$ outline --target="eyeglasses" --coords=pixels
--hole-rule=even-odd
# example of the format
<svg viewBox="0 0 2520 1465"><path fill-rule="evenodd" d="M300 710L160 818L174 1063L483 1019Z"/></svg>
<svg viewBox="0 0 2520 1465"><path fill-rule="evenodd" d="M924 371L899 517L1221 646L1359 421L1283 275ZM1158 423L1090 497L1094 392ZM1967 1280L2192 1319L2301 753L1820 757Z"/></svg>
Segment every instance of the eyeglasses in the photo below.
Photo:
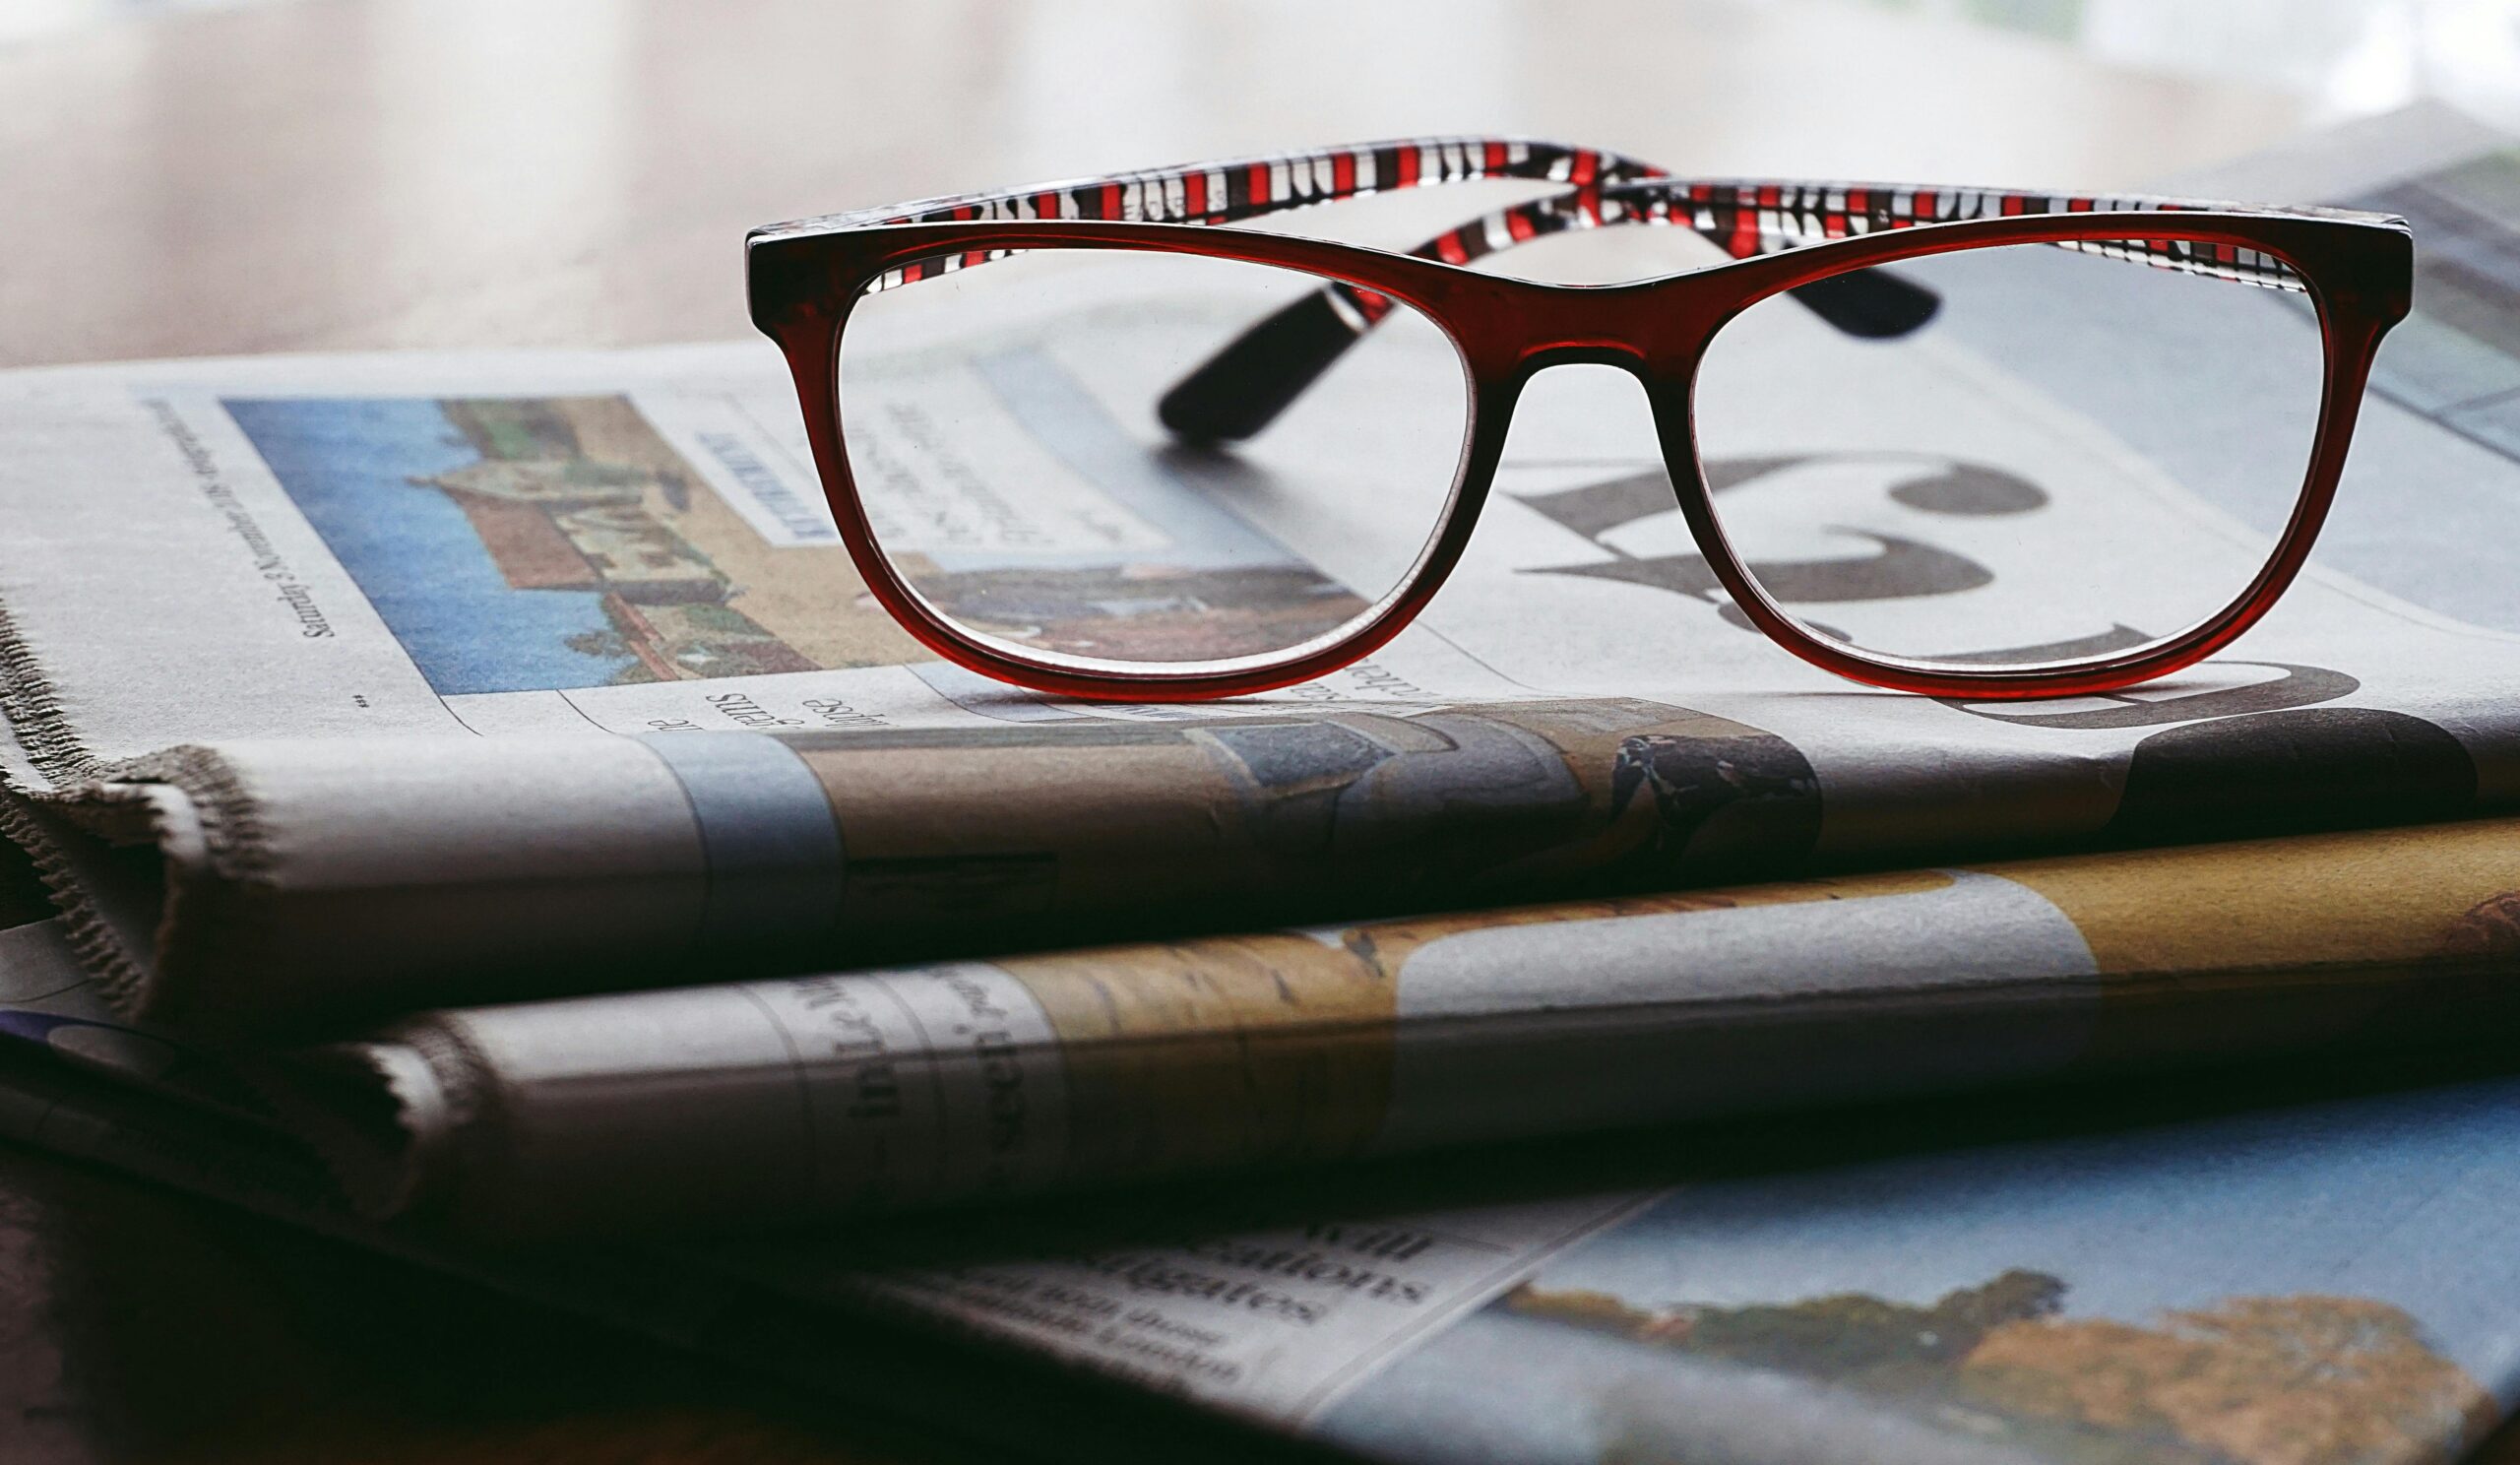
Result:
<svg viewBox="0 0 2520 1465"><path fill-rule="evenodd" d="M2300 571L2335 490L2377 342L2410 308L2413 240L2401 220L2334 211L1897 186L1685 181L1619 155L1533 142L1445 139L1387 143L944 198L766 227L747 237L751 315L787 353L833 518L871 594L927 648L981 674L1072 697L1169 700L1246 694L1324 675L1376 650L1423 610L1459 560L1496 481L1517 398L1537 371L1570 362L1617 367L1642 384L1663 472L1513 481L1516 529L1588 596L1686 595L1826 670L1882 687L1970 700L2100 692L2169 673L2214 653L2261 617ZM1367 194L1476 178L1557 186L1444 231L1410 253L1215 225ZM1611 224L1670 225L1658 240L1717 249L1625 284L1575 287L1470 270L1470 262L1546 236Z"/></svg>

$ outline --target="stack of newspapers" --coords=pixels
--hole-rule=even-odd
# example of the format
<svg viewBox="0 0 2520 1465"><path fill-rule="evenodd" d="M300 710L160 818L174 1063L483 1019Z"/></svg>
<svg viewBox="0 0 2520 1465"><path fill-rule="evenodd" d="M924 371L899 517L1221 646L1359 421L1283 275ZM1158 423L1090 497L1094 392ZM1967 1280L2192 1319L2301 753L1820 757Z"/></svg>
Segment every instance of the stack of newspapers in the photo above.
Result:
<svg viewBox="0 0 2520 1465"><path fill-rule="evenodd" d="M1043 1455L1229 1449L1415 1461L2042 1461L2308 1465L2454 1460L2520 1399L2520 1082L2495 1066L2520 1006L2520 152L2429 113L2359 128L2213 181L2213 192L2386 208L2419 229L2418 314L2388 344L2336 514L2310 571L2259 630L2197 670L2109 697L1963 705L1835 682L1691 597L1595 572L1672 503L1632 387L1569 381L1527 411L1471 556L1418 625L1361 665L1285 693L1200 706L1075 704L1000 686L927 657L867 599L830 526L779 357L762 344L599 353L288 358L19 372L0 378L0 688L12 864L0 878L0 1130Z"/></svg>

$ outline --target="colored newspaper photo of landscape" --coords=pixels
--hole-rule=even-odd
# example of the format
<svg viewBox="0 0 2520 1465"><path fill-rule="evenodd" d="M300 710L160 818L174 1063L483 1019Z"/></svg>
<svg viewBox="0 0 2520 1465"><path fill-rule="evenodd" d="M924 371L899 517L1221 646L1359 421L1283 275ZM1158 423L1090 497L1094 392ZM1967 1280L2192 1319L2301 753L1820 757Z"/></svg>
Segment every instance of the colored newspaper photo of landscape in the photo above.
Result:
<svg viewBox="0 0 2520 1465"><path fill-rule="evenodd" d="M911 664L931 659L872 597L828 520L809 471L736 461L748 493L782 522L801 516L816 533L770 538L668 441L626 396L551 398L223 399L222 405L439 695L528 691ZM1087 521L1098 511L1139 526L1122 547L1084 554L1030 545L1049 512L1004 495L960 461L943 432L912 415L889 425L882 457L864 453L870 512L921 519L925 548L895 551L894 565L942 613L974 630L1040 650L1090 655L1112 648L1123 624L1134 658L1197 660L1293 644L1353 619L1365 604L1226 510L1184 493L1131 444L1077 444L1075 423L1044 441L1047 451L1099 451L1093 474L1044 459L1035 487L1054 474ZM986 521L987 549L950 549L961 521Z"/></svg>
<svg viewBox="0 0 2520 1465"><path fill-rule="evenodd" d="M905 578L960 626L1037 650L1111 660L1183 664L1269 653L1328 634L1359 616L1367 605L1361 597L1302 564L1210 566L1129 563L1102 566L948 568L923 554L894 556Z"/></svg>
<svg viewBox="0 0 2520 1465"><path fill-rule="evenodd" d="M2168 1310L2146 1323L2061 1316L2070 1285L2045 1272L2016 1268L1919 1306L1855 1292L1730 1307L1677 1302L1643 1306L1595 1290L1517 1287L1499 1305L1516 1314L1683 1357L1804 1377L1914 1412L1970 1436L2025 1446L2040 1459L2083 1465L2288 1465L2451 1459L2446 1445L2490 1428L2493 1405L2477 1381L2427 1345L2415 1318L2397 1306L2366 1299L2306 1295L2227 1299L2206 1307ZM1620 1453L1652 1457L1650 1410L1640 1408Z"/></svg>
<svg viewBox="0 0 2520 1465"><path fill-rule="evenodd" d="M1529 1462L1927 1461L1984 1465L2448 1465L2488 1433L2504 1410L2520 1349L2505 1290L2458 1263L2514 1209L2511 1127L2520 1086L2506 1078L2092 1133L1689 1182L1571 1247L1332 1406L1319 1421L1327 1435L1367 1453L1404 1459L1491 1459Z"/></svg>
<svg viewBox="0 0 2520 1465"><path fill-rule="evenodd" d="M870 597L835 537L817 544L775 545L724 500L623 396L505 399L226 399L223 406L440 695L537 690L899 664L926 656Z"/></svg>
<svg viewBox="0 0 2520 1465"><path fill-rule="evenodd" d="M1192 663L1275 652L1332 632L1358 617L1385 585L1345 584L1285 541L1288 515L1300 522L1321 510L1315 474L1279 477L1241 456L1183 452L1145 409L1161 392L1161 376L1111 375L1112 363L1184 339L1162 302L1142 302L1117 316L1129 329L1115 334L1111 311L1079 310L1063 329L1085 341L1067 353L1046 338L1010 346L998 333L865 364L845 362L843 431L852 483L874 539L900 576L955 626L1028 651L1139 663ZM1221 329L1203 310L1192 318L1190 340ZM1411 527L1418 540L1431 528L1433 511Z"/></svg>

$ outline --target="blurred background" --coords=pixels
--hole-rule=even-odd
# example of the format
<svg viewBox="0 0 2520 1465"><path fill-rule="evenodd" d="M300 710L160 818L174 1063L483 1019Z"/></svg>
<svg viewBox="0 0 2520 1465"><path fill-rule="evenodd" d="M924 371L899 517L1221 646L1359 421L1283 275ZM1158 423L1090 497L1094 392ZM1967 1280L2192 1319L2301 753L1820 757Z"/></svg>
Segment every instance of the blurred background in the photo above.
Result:
<svg viewBox="0 0 2520 1465"><path fill-rule="evenodd" d="M2520 0L922 0L916 4L769 0L6 0L0 17L0 364L340 347L617 344L747 335L740 303L740 235L754 223L950 191L1305 145L1432 132L1510 132L1604 145L1707 175L1838 176L2110 190L2174 178L2327 125L2430 98L2520 132Z"/></svg>
<svg viewBox="0 0 2520 1465"><path fill-rule="evenodd" d="M2440 97L2509 126L2520 125L2520 0L1867 0L1874 9L2042 37L2109 62L2268 86L2300 96L2320 116L2343 116L2387 108L2425 97ZM0 43L139 16L287 0L15 0L0 11ZM1466 30L1492 23L1514 7L1467 3L1457 7ZM1124 7L1080 4L1072 9L1105 20L1119 19ZM1809 9L1787 0L1771 0L1748 9Z"/></svg>
<svg viewBox="0 0 2520 1465"><path fill-rule="evenodd" d="M2220 0L2182 4L2173 0L1874 0L1879 8L1970 23L2046 37L2105 62L2265 86L2300 96L2309 117L2327 120L2379 111L2428 98L2443 100L2508 128L2520 128L2520 5L2510 0Z"/></svg>

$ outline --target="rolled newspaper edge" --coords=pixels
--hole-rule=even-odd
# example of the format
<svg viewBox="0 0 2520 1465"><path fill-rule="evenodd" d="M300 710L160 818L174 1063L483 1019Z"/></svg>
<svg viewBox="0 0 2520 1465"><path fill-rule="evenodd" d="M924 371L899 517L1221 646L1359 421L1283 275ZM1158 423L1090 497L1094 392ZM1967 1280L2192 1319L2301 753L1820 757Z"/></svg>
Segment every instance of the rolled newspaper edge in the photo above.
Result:
<svg viewBox="0 0 2520 1465"><path fill-rule="evenodd" d="M428 1208L431 1197L444 1191L467 1106L457 1096L469 1089L469 1070L460 1060L431 1062L428 1034L413 1033L410 1041L374 1041L327 1046L250 1067L249 1076L292 1130L315 1152L351 1207L365 1217L382 1221Z"/></svg>
<svg viewBox="0 0 2520 1465"><path fill-rule="evenodd" d="M320 1051L299 1063L288 1107L372 1212L439 1212L470 1233L512 1238L788 1224L1235 1169L1258 1170L2297 1052L2371 1050L2506 1032L2520 1003L2520 820L2464 824L1670 893L424 1013L363 1043Z"/></svg>

